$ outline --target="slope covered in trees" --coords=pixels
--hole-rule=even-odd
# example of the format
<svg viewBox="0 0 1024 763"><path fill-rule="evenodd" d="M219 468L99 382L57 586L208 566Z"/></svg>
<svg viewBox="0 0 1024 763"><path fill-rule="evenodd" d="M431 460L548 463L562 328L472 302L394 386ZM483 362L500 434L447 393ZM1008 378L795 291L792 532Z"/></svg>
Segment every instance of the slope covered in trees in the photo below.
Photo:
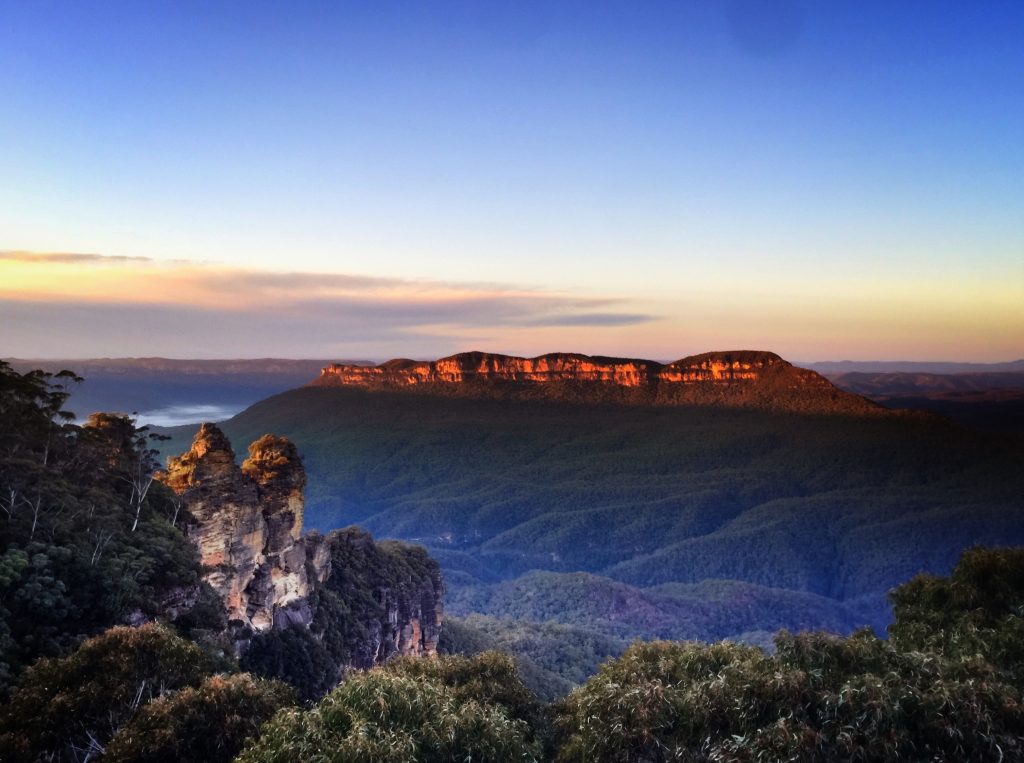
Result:
<svg viewBox="0 0 1024 763"><path fill-rule="evenodd" d="M869 629L844 637L824 633L778 634L773 654L737 643L638 642L563 700L547 707L551 726L540 720L510 662L490 653L463 661L448 659L434 665L404 661L363 675L337 690L312 710L281 712L239 758L250 763L286 761L300 753L308 760L403 760L438 761L471 757L497 761L534 760L606 763L775 760L854 761L1016 760L1024 754L1024 707L1021 703L1024 607L1024 550L974 548L963 556L950 578L920 576L894 591L895 621L890 641L879 639ZM467 738L463 703L475 703L479 735ZM515 722L530 718L542 739L530 739ZM444 708L445 719L423 713L425 704Z"/></svg>
<svg viewBox="0 0 1024 763"><path fill-rule="evenodd" d="M202 584L196 549L171 522L181 520L169 491L151 480L156 460L149 437L124 417L96 413L83 427L70 423L73 416L62 409L75 378L68 374L16 373L0 362L0 620L0 695L6 695L11 680L36 658L57 656L112 624L162 617L178 621L186 632L218 629L224 622L219 601L210 606L214 594Z"/></svg>
<svg viewBox="0 0 1024 763"><path fill-rule="evenodd" d="M1024 756L1024 708L1021 704L1024 612L1024 550L988 550L977 548L965 554L949 579L923 575L894 590L895 622L888 642L865 630L844 638L819 633L779 634L774 656L751 647L725 643L706 645L685 642L637 644L571 695L559 708L557 758L561 762L704 760L923 761L939 760L1008 761Z"/></svg>
<svg viewBox="0 0 1024 763"><path fill-rule="evenodd" d="M771 622L746 621L730 631L694 628L692 619L669 619L658 629L632 631L628 636L717 638L786 625L848 629L865 623L883 629L892 617L885 592L920 571L948 572L963 549L972 544L1024 544L1024 475L1019 468L1024 452L1021 439L973 432L943 421L911 418L807 415L715 408L560 404L542 401L458 399L346 388L304 388L264 400L223 425L231 437L244 440L269 430L285 434L301 449L309 477L307 523L323 530L357 523L380 536L416 540L441 562L452 600L464 615L476 610L501 619L514 611L500 608L502 585L536 569L556 573L586 572L639 589L726 579L749 585L741 598L761 589ZM529 615L545 621L555 609L574 613L569 625L589 624L572 603L579 595L579 578L529 577L526 582L543 582L545 609ZM665 595L662 589L623 597L626 602ZM642 613L624 612L623 623L643 621ZM591 593L607 594L608 584L591 585ZM779 590L802 595L787 599Z"/></svg>

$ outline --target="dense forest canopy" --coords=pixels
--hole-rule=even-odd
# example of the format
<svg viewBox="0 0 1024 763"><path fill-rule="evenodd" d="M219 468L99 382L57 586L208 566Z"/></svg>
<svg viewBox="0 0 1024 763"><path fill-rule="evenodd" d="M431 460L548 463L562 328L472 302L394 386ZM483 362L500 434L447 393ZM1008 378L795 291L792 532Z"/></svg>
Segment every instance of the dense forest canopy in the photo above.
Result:
<svg viewBox="0 0 1024 763"><path fill-rule="evenodd" d="M233 439L246 441L266 431L279 432L299 445L309 476L307 522L321 531L356 523L380 536L417 540L438 554L452 584L477 584L512 578L534 569L562 572L586 571L641 586L722 578L805 591L861 605L870 622L883 627L888 620L885 591L924 568L947 572L966 545L1024 542L1019 464L1024 452L1021 439L975 433L938 420L788 414L707 407L656 408L461 399L338 388L303 388L265 399L222 426ZM177 430L163 452L176 452L194 430Z"/></svg>
<svg viewBox="0 0 1024 763"><path fill-rule="evenodd" d="M562 700L544 706L529 692L513 659L493 651L435 658L402 658L366 671L354 671L322 699L299 706L288 687L218 666L201 648L164 626L116 627L87 641L67 658L43 659L23 673L9 702L0 708L0 754L4 760L151 761L282 763L293 761L413 761L439 763L455 760L594 762L803 760L808 761L1009 761L1024 755L1024 706L1021 691L1024 549L975 549L964 555L950 578L921 576L894 590L896 620L888 641L865 629L847 637L814 632L777 634L774 652L732 642L637 642Z"/></svg>

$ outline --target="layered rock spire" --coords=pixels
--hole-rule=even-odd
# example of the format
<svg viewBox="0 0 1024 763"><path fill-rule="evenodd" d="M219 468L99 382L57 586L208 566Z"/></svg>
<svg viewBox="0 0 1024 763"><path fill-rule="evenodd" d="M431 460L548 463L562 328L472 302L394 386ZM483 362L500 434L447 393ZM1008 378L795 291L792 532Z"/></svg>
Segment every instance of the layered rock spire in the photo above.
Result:
<svg viewBox="0 0 1024 763"><path fill-rule="evenodd" d="M188 452L170 459L162 480L180 496L195 521L189 528L189 534L199 549L202 563L209 571L205 579L223 597L230 620L258 631L290 622L310 622L308 599L311 590L306 561L317 556L301 536L304 500L305 473L294 445L285 439L267 435L250 445L249 456L239 468L229 441L214 424L202 424ZM322 577L328 570L314 568L316 574Z"/></svg>
<svg viewBox="0 0 1024 763"><path fill-rule="evenodd" d="M198 548L206 571L205 579L223 599L238 651L245 652L254 634L295 627L312 628L317 639L332 635L325 646L339 672L344 665L368 667L397 654L431 655L436 652L442 615L442 582L438 565L419 548L404 548L405 561L393 551L384 552L367 533L351 528L324 536L316 532L302 533L306 475L295 445L285 438L267 434L250 444L248 457L239 466L227 436L214 424L202 424L187 452L169 459L166 471L157 476L179 496L191 517L187 532ZM326 632L343 613L360 620L357 627L347 629L360 637L351 640ZM318 606L317 591L327 592L328 609Z"/></svg>

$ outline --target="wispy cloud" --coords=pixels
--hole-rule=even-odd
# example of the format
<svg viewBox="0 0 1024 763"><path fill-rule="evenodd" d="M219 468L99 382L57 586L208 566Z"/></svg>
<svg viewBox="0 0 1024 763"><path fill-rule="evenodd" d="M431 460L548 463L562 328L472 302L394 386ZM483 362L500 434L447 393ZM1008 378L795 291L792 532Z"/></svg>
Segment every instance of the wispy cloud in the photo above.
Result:
<svg viewBox="0 0 1024 763"><path fill-rule="evenodd" d="M655 316L641 313L602 313L598 312L561 315L552 315L539 318L529 325L548 327L578 327L591 326L595 327L606 326L626 326L646 323L655 320Z"/></svg>
<svg viewBox="0 0 1024 763"><path fill-rule="evenodd" d="M633 326L658 318L632 309L628 299L611 296L588 297L505 284L487 284L398 279L357 274L261 271L204 263L64 253L0 252L0 314L0 354L41 356L126 353L195 355L331 355L358 350L378 356L422 346L439 352L460 349L461 340L500 337L504 331L529 328Z"/></svg>
<svg viewBox="0 0 1024 763"><path fill-rule="evenodd" d="M92 253L46 253L23 251L0 250L0 260L19 262L63 264L74 263L115 264L129 262L150 262L152 258L144 257L107 255Z"/></svg>

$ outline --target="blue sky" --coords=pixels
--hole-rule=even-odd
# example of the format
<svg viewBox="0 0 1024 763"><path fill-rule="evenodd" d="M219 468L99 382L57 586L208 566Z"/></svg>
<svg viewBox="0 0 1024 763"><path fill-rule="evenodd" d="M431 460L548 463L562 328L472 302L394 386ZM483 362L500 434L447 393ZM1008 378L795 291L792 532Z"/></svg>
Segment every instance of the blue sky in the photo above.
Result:
<svg viewBox="0 0 1024 763"><path fill-rule="evenodd" d="M10 252L77 252L209 263L224 269L359 275L402 280L407 289L437 291L438 283L585 303L587 311L632 316L617 324L524 314L519 323L489 320L484 310L468 324L409 324L395 336L372 338L346 318L312 324L274 347L223 341L242 355L347 354L380 345L383 354L427 355L471 347L514 352L573 349L671 358L701 350L758 345L807 360L844 357L1001 359L1024 355L1024 4L991 2L743 2L690 3L6 3L0 10L0 249ZM0 305L18 303L0 337L0 354L69 354L106 347L104 354L186 353L151 315L145 341L90 325L90 335L59 338L64 307L81 311L83 299L57 261L36 277L50 283L0 291ZM146 309L147 295L116 295L93 310ZM51 318L22 308L46 297ZM181 310L196 311L188 293L180 294ZM201 310L242 310L230 302Z"/></svg>

